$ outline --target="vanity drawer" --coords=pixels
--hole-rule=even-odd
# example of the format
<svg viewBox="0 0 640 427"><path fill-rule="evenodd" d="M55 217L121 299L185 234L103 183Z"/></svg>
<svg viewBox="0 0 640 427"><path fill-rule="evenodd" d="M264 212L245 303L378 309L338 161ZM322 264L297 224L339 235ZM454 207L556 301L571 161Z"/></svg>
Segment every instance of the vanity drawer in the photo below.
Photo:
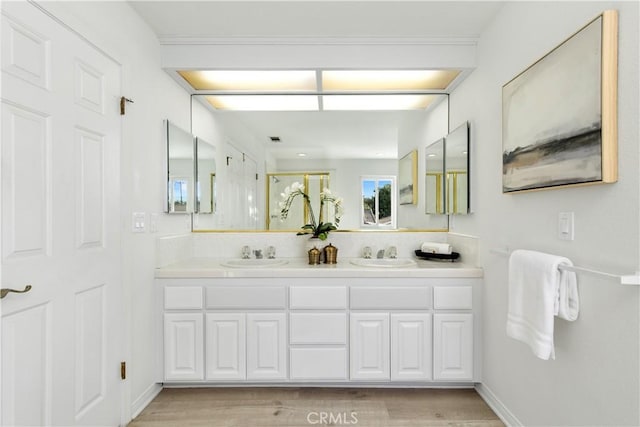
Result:
<svg viewBox="0 0 640 427"><path fill-rule="evenodd" d="M290 289L290 309L346 309L347 305L347 294L346 287L342 286L292 286Z"/></svg>
<svg viewBox="0 0 640 427"><path fill-rule="evenodd" d="M290 313L290 344L346 344L347 340L347 318L345 313Z"/></svg>
<svg viewBox="0 0 640 427"><path fill-rule="evenodd" d="M294 348L290 350L290 378L296 380L343 380L347 379L347 355L346 348Z"/></svg>
<svg viewBox="0 0 640 427"><path fill-rule="evenodd" d="M203 305L203 294L202 287L198 286L166 286L164 289L164 309L202 309Z"/></svg>
<svg viewBox="0 0 640 427"><path fill-rule="evenodd" d="M440 286L436 286L434 289L434 309L472 309L472 286L452 286L448 287Z"/></svg>
<svg viewBox="0 0 640 427"><path fill-rule="evenodd" d="M352 309L429 309L431 306L431 295L430 288L426 286L422 287L404 287L400 286L380 287L354 287L350 288L350 305Z"/></svg>
<svg viewBox="0 0 640 427"><path fill-rule="evenodd" d="M286 306L286 296L284 287L268 286L233 287L229 286L216 286L206 288L206 309L284 309Z"/></svg>

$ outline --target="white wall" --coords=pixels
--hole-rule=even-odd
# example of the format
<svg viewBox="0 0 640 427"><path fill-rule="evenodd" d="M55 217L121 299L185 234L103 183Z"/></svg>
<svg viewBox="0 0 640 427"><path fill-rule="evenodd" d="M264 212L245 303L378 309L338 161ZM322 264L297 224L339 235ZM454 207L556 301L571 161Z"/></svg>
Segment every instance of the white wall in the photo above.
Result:
<svg viewBox="0 0 640 427"><path fill-rule="evenodd" d="M424 184L425 174L425 150L428 145L447 135L448 131L448 102L446 98L424 115L412 115L402 123L398 136L398 159L415 149L418 149L418 203L414 205L398 205L398 227L407 228L447 229L447 218L443 215L425 215L425 188Z"/></svg>
<svg viewBox="0 0 640 427"><path fill-rule="evenodd" d="M484 383L523 425L640 425L639 396L639 287L624 287L612 280L580 274L579 278L580 316L574 323L557 320L555 327L556 361L543 361L535 358L525 345L508 338L505 333L507 293L507 259L488 253L491 248L526 248L567 256L578 266L630 274L639 267L639 239L638 72L638 2L514 2L507 4L481 36L478 47L478 67L451 96L451 124L470 120L471 131L474 214L468 217L454 217L452 230L479 236L485 273L484 304ZM521 194L502 195L501 187L501 86L606 9L618 9L620 13L619 36L619 180L617 184L551 190ZM556 238L558 212L574 212L576 239L570 243Z"/></svg>
<svg viewBox="0 0 640 427"><path fill-rule="evenodd" d="M133 100L134 104L128 104L126 115L122 117L121 177L123 290L129 318L125 319L129 354L122 355L128 366L128 390L125 399L135 407L144 404L144 399L152 392L155 383L153 333L156 326L152 314L154 292L155 240L159 235L189 232L190 224L188 215L164 215L165 205L166 172L164 167L166 154L163 135L163 119L168 119L185 130L190 128L190 99L188 94L160 68L160 46L154 34L126 2L47 2L41 4L49 11L113 57L122 64L122 95ZM147 216L147 233L131 233L132 212L145 212ZM157 224L158 233L149 233L152 213Z"/></svg>

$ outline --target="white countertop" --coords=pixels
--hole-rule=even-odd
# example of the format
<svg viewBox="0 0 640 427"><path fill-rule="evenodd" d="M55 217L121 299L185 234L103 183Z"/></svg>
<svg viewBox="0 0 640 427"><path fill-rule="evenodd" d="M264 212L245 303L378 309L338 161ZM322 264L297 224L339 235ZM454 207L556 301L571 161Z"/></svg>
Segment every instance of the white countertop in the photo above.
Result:
<svg viewBox="0 0 640 427"><path fill-rule="evenodd" d="M365 267L354 265L346 258L339 258L337 264L308 265L306 258L287 258L287 263L283 265L268 267L236 268L228 267L221 265L226 259L206 258L193 258L187 260L155 269L155 278L269 278L292 277L346 277L350 278L371 277L387 278L392 277L419 278L478 278L483 276L482 268L468 265L458 262L415 260L417 264L409 267Z"/></svg>

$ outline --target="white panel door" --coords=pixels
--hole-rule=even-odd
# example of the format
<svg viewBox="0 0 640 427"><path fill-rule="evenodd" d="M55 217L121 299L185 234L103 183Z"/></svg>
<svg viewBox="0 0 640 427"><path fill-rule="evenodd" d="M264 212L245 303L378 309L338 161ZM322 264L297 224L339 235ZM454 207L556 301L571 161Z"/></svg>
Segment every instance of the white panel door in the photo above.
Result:
<svg viewBox="0 0 640 427"><path fill-rule="evenodd" d="M351 313L350 340L350 365L351 379L360 380L388 380L390 376L390 356L389 313Z"/></svg>
<svg viewBox="0 0 640 427"><path fill-rule="evenodd" d="M1 111L2 128L1 169L2 288L22 289L29 283L33 290L24 294L8 294L2 301L1 425L118 425L121 421L121 382L119 375L123 352L119 336L122 331L119 211L120 142L121 124L119 113L120 66L31 3L23 2L2 2L2 84Z"/></svg>
<svg viewBox="0 0 640 427"><path fill-rule="evenodd" d="M247 315L247 379L286 379L287 373L286 367L287 359L286 326L286 315L283 313L253 313Z"/></svg>
<svg viewBox="0 0 640 427"><path fill-rule="evenodd" d="M203 315L199 313L164 313L164 361L165 381L179 381L202 380L204 376L204 355Z"/></svg>
<svg viewBox="0 0 640 427"><path fill-rule="evenodd" d="M391 314L391 379L403 381L418 380L430 380L432 367L432 323L430 314Z"/></svg>
<svg viewBox="0 0 640 427"><path fill-rule="evenodd" d="M473 315L469 313L467 314L434 314L434 380L452 380L467 381L473 379Z"/></svg>
<svg viewBox="0 0 640 427"><path fill-rule="evenodd" d="M239 380L246 378L246 336L245 315L240 313L206 313L206 380L230 379Z"/></svg>

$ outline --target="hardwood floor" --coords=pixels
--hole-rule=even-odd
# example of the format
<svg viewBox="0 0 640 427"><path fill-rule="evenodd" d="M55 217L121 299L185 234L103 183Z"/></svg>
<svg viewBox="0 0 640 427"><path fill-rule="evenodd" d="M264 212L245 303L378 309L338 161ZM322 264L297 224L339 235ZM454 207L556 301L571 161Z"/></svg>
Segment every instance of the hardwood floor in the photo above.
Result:
<svg viewBox="0 0 640 427"><path fill-rule="evenodd" d="M300 427L318 425L377 427L455 426L464 427L496 427L504 425L473 389L406 389L324 388L186 388L182 389L164 389L140 415L130 423L129 427L205 426L254 427L263 426L278 427L293 426Z"/></svg>

